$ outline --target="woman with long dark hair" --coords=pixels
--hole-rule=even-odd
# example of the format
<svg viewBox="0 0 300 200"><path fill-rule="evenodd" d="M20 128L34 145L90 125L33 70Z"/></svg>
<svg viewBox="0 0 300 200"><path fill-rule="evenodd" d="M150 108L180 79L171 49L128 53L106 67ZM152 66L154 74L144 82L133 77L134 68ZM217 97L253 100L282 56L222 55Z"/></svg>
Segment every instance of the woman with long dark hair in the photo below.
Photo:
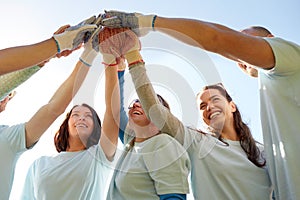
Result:
<svg viewBox="0 0 300 200"><path fill-rule="evenodd" d="M192 164L191 173L191 184L195 200L196 199L271 199L272 187L269 177L261 145L255 142L248 127L242 120L238 109L222 85L218 84L206 87L197 96L203 120L209 128L208 132L187 127L167 109L156 103L155 92L146 72L145 64L139 52L140 48L138 37L135 42L135 48L130 50L127 63L135 63L129 69L137 93L146 116L155 124L159 124L162 128L159 130L172 136L178 140L188 152Z"/></svg>

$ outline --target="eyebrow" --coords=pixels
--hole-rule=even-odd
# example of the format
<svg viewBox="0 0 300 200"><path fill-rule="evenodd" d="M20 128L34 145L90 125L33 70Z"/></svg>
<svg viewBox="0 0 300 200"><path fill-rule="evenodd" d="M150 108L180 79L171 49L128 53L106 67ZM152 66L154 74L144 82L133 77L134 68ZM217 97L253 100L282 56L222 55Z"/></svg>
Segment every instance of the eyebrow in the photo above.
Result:
<svg viewBox="0 0 300 200"><path fill-rule="evenodd" d="M214 98L219 96L217 93L216 95L210 96L209 99L210 100ZM200 106L205 103L201 102L200 105Z"/></svg>
<svg viewBox="0 0 300 200"><path fill-rule="evenodd" d="M90 111L86 111L88 112L84 112L84 114L92 114L92 112ZM79 113L80 111L73 110L72 113Z"/></svg>

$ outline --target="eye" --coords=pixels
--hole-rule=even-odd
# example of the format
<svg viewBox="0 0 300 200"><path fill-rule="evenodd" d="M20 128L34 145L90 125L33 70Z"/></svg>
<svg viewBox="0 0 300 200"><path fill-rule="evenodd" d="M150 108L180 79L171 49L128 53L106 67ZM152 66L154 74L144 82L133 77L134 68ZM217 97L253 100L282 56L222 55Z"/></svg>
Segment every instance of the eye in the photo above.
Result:
<svg viewBox="0 0 300 200"><path fill-rule="evenodd" d="M70 116L73 117L77 117L80 116L76 113L74 113Z"/></svg>
<svg viewBox="0 0 300 200"><path fill-rule="evenodd" d="M220 100L220 98L219 97L215 97L211 99L213 101L211 102L216 102Z"/></svg>
<svg viewBox="0 0 300 200"><path fill-rule="evenodd" d="M200 110L205 110L206 106L206 104L202 103L200 105Z"/></svg>
<svg viewBox="0 0 300 200"><path fill-rule="evenodd" d="M84 117L88 118L91 118L92 120L93 116L91 114L88 114Z"/></svg>

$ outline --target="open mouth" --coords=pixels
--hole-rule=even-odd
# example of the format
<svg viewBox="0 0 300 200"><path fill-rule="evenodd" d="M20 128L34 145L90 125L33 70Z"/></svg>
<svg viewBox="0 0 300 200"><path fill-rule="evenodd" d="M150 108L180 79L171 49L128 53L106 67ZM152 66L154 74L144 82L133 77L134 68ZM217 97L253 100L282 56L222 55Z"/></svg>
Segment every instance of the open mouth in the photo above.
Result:
<svg viewBox="0 0 300 200"><path fill-rule="evenodd" d="M222 113L218 111L213 113L209 116L209 118L210 120L215 118L216 117Z"/></svg>
<svg viewBox="0 0 300 200"><path fill-rule="evenodd" d="M75 127L78 128L87 128L87 125L80 123L81 124L76 124Z"/></svg>
<svg viewBox="0 0 300 200"><path fill-rule="evenodd" d="M132 114L137 115L142 115L142 113L138 111L133 111Z"/></svg>

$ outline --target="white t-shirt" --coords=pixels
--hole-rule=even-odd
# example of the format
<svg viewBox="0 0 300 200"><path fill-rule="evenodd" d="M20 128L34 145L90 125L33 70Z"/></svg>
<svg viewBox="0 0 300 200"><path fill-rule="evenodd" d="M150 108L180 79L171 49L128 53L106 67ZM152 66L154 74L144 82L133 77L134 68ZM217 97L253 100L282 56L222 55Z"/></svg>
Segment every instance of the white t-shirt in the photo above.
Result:
<svg viewBox="0 0 300 200"><path fill-rule="evenodd" d="M187 150L191 160L192 165L191 178L191 183L194 196L195 199L223 199L254 200L261 199L259 200L270 199L272 189L270 180L268 174L267 169L258 167L251 162L247 157L244 151L241 147L239 141L223 140L229 145L227 145L216 138L208 134L206 135L201 134L196 131L186 128L184 143L184 146Z"/></svg>
<svg viewBox="0 0 300 200"><path fill-rule="evenodd" d="M264 141L265 149L267 157L267 162L271 178L274 185L277 198L286 200L291 199L300 199L300 174L299 176L300 161L299 157L300 148L299 144L300 140L300 46L291 42L278 38L265 38L272 48L275 58L275 67L271 70L260 70L259 77L261 112L261 118Z"/></svg>
<svg viewBox="0 0 300 200"><path fill-rule="evenodd" d="M104 153L100 145L95 145L86 150L75 152L61 152L55 156L51 157L47 156L39 158L33 163L28 172L23 190L22 199L31 200L35 199L38 200L74 199L79 200L100 200L105 198L106 194L105 190L110 171L111 171L111 166Z"/></svg>
<svg viewBox="0 0 300 200"><path fill-rule="evenodd" d="M159 134L140 143L135 143L133 147L126 153L126 150L122 155L116 168L111 182L107 198L109 200L126 199L135 200L150 200L159 199L159 195L176 193L183 194L189 193L188 177L190 169L190 160L184 148L173 138L166 134Z"/></svg>
<svg viewBox="0 0 300 200"><path fill-rule="evenodd" d="M211 135L204 135L194 130L185 127L182 122L175 117L170 111L165 108L154 99L155 93L151 85L144 66L140 65L130 69L130 73L134 82L137 93L144 109L153 123L158 127L161 127L161 131L172 135L187 149L191 162L191 174L193 194L195 199L230 199L247 200L252 199L257 200L270 199L272 188L268 173L266 168L260 168L253 164L247 157L238 142L227 140L228 146L223 143Z"/></svg>
<svg viewBox="0 0 300 200"><path fill-rule="evenodd" d="M7 200L9 197L14 177L14 172L17 160L21 153L26 150L25 133L25 124L18 124L20 125L9 126L0 125L0 159L1 157L0 164L0 181L1 179L0 188L0 199Z"/></svg>

